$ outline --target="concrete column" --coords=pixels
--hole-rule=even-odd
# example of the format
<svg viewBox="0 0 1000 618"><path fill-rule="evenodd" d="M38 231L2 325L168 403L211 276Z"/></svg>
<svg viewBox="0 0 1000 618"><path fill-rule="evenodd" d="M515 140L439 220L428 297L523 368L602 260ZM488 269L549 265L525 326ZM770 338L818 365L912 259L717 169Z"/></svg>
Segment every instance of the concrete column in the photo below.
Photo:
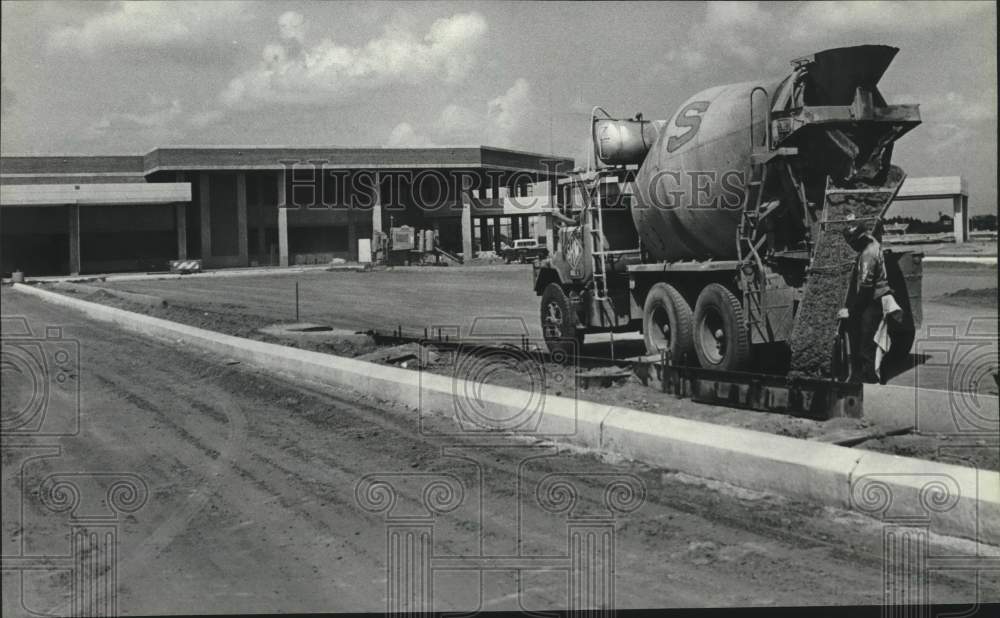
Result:
<svg viewBox="0 0 1000 618"><path fill-rule="evenodd" d="M355 213L352 205L347 205L348 231L348 261L358 261L359 254L357 244L357 235L355 221Z"/></svg>
<svg viewBox="0 0 1000 618"><path fill-rule="evenodd" d="M493 223L493 243L495 252L499 252L501 249L501 224L500 226L501 218L499 217L492 217Z"/></svg>
<svg viewBox="0 0 1000 618"><path fill-rule="evenodd" d="M182 203L174 204L177 239L177 260L187 260L187 234L186 215L187 205Z"/></svg>
<svg viewBox="0 0 1000 618"><path fill-rule="evenodd" d="M277 264L287 266L287 218L285 220L286 225L284 234L282 234L281 227L281 221L283 216L287 217L287 215L282 213L280 209L287 207L286 182L285 171L277 173L276 184L277 189L276 194L277 207L278 209L279 227L278 233L279 239L279 260ZM281 242L285 242L285 260L283 265L281 259Z"/></svg>
<svg viewBox="0 0 1000 618"><path fill-rule="evenodd" d="M968 201L969 199L967 195L962 195L962 214L963 236L963 242L968 241L970 233L969 214Z"/></svg>
<svg viewBox="0 0 1000 618"><path fill-rule="evenodd" d="M957 243L965 243L968 239L968 197L963 195L956 195L953 199L953 226L955 241Z"/></svg>
<svg viewBox="0 0 1000 618"><path fill-rule="evenodd" d="M473 234L470 196L467 191L462 191L461 195L462 201L461 224L463 255L464 262L467 262L473 258Z"/></svg>
<svg viewBox="0 0 1000 618"><path fill-rule="evenodd" d="M179 261L187 259L187 229L186 218L187 204L183 203L178 203L174 205L177 236L177 252ZM175 182L182 183L187 181L185 172L178 170L175 174Z"/></svg>
<svg viewBox="0 0 1000 618"><path fill-rule="evenodd" d="M553 251L554 245L554 235L551 223L551 216L543 214L539 220L541 224L545 238L546 246L550 252Z"/></svg>
<svg viewBox="0 0 1000 618"><path fill-rule="evenodd" d="M79 205L75 204L67 205L68 221L69 245L69 270L71 275L79 275L81 271L80 219L79 212Z"/></svg>
<svg viewBox="0 0 1000 618"><path fill-rule="evenodd" d="M488 251L492 243L489 240L489 235L488 222L486 217L479 217L480 235L480 251Z"/></svg>
<svg viewBox="0 0 1000 618"><path fill-rule="evenodd" d="M282 208L287 207L286 200L286 183L285 172L283 171L277 173L277 207Z"/></svg>
<svg viewBox="0 0 1000 618"><path fill-rule="evenodd" d="M237 229L238 254L241 266L249 266L248 247L247 199L246 182L246 173L241 171L236 174Z"/></svg>
<svg viewBox="0 0 1000 618"><path fill-rule="evenodd" d="M521 227L519 221L520 217L516 216L509 216L510 226L510 235L512 240L521 239Z"/></svg>
<svg viewBox="0 0 1000 618"><path fill-rule="evenodd" d="M210 191L210 176L206 171L199 173L199 198L201 249L201 256L206 267L212 257L211 242Z"/></svg>
<svg viewBox="0 0 1000 618"><path fill-rule="evenodd" d="M525 215L521 217L521 234L522 238L533 238L533 235L531 231L530 220L530 216Z"/></svg>
<svg viewBox="0 0 1000 618"><path fill-rule="evenodd" d="M256 206L256 228L257 232L256 245L256 253L261 264L265 263L265 256L267 253L266 242L265 211L265 207L258 194L258 202Z"/></svg>
<svg viewBox="0 0 1000 618"><path fill-rule="evenodd" d="M382 221L382 208L383 208L381 196L381 178L379 173L375 171L375 185L374 189L372 213L372 222L373 236L375 232L383 232ZM375 247L373 238L373 250Z"/></svg>
<svg viewBox="0 0 1000 618"><path fill-rule="evenodd" d="M284 267L289 266L288 226L287 217L287 208L283 207L278 207L278 229L279 251L279 266Z"/></svg>

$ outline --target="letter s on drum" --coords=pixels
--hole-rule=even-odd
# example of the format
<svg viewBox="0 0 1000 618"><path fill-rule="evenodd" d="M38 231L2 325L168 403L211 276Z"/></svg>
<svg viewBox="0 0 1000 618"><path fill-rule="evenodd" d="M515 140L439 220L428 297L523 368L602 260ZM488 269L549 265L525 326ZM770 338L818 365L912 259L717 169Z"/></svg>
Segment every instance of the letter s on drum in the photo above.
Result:
<svg viewBox="0 0 1000 618"><path fill-rule="evenodd" d="M700 127L702 119L702 115L708 108L711 102L705 101L695 101L687 105L678 112L675 117L673 123L675 127L687 130L677 135L672 135L668 137L667 144L667 152L672 153L695 137Z"/></svg>

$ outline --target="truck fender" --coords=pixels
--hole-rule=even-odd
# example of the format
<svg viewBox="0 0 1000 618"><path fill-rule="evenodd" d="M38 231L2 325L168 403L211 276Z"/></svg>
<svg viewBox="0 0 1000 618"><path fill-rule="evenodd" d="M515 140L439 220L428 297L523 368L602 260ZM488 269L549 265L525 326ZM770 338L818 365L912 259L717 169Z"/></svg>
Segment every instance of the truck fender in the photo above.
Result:
<svg viewBox="0 0 1000 618"><path fill-rule="evenodd" d="M541 263L536 267L534 275L534 290L537 296L541 295L548 284L553 282L564 286L570 279L566 275L569 273L563 273L549 262L546 261Z"/></svg>

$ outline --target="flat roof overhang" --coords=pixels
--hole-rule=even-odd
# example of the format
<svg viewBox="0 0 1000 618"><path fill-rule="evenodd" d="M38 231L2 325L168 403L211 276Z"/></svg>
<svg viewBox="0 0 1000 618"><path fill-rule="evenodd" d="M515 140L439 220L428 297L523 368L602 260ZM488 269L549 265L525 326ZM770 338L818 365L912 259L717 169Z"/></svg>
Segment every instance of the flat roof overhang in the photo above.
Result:
<svg viewBox="0 0 1000 618"><path fill-rule="evenodd" d="M0 159L0 175L7 177L33 177L56 176L68 177L77 176L99 177L104 176L144 176L143 157L134 155L109 155L21 156L5 156Z"/></svg>
<svg viewBox="0 0 1000 618"><path fill-rule="evenodd" d="M0 185L0 207L23 207L81 205L152 205L191 202L191 183L95 183L78 185L66 184L5 185Z"/></svg>
<svg viewBox="0 0 1000 618"><path fill-rule="evenodd" d="M946 177L906 177L896 196L895 201L932 199L953 198L957 196L963 196L968 197L968 186L965 178L961 176L950 176Z"/></svg>
<svg viewBox="0 0 1000 618"><path fill-rule="evenodd" d="M535 174L545 176L562 176L573 168L573 159L526 152L480 146L448 148L308 148L274 147L172 147L155 149L144 155L145 174L166 171L278 170L282 170L291 164L321 163L325 169L389 170L426 169L500 170Z"/></svg>

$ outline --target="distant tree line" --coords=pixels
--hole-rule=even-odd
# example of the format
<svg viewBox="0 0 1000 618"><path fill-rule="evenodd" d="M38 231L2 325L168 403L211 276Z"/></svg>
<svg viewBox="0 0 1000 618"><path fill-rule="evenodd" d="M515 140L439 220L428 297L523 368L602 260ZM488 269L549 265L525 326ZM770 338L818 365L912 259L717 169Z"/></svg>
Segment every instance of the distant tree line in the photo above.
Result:
<svg viewBox="0 0 1000 618"><path fill-rule="evenodd" d="M972 230L983 231L997 231L998 219L997 214L988 214L986 215L977 215L970 217L970 226Z"/></svg>
<svg viewBox="0 0 1000 618"><path fill-rule="evenodd" d="M929 234L953 231L953 216L939 212L937 221L928 221L906 216L897 216L886 219L886 223L908 223L906 234ZM980 231L997 231L997 215L993 214L986 215L975 215L970 218L970 229Z"/></svg>
<svg viewBox="0 0 1000 618"><path fill-rule="evenodd" d="M946 232L951 232L953 229L953 220L951 216L939 212L937 221L931 221L923 220L909 216L897 216L886 219L886 223L890 224L899 223L907 223L906 234L930 234Z"/></svg>

